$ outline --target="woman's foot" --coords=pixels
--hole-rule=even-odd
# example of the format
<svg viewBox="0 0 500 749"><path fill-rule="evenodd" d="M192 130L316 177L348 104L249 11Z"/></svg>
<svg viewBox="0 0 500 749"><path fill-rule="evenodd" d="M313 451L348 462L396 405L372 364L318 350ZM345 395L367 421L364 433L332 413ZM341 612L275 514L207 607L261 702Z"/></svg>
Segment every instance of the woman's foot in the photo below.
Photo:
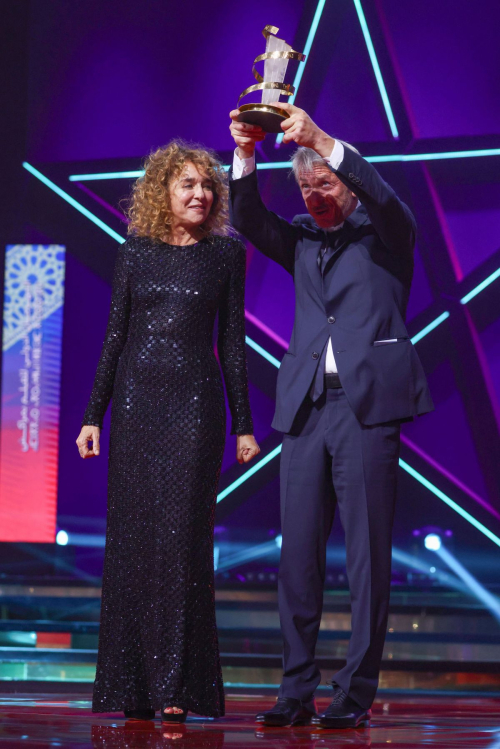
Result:
<svg viewBox="0 0 500 749"><path fill-rule="evenodd" d="M155 711L152 709L139 709L137 710L124 710L124 714L126 719L133 720L139 720L146 721L153 720L155 716Z"/></svg>
<svg viewBox="0 0 500 749"><path fill-rule="evenodd" d="M162 722L183 723L186 719L188 711L176 706L167 706L162 710L161 717Z"/></svg>

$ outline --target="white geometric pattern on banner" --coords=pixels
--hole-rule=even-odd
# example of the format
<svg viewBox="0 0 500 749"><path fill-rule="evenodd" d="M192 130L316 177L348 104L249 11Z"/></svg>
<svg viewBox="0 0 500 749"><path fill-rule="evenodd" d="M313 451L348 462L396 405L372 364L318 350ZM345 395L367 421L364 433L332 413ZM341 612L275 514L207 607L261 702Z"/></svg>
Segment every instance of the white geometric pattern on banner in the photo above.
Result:
<svg viewBox="0 0 500 749"><path fill-rule="evenodd" d="M3 351L7 350L31 331L35 323L26 326L26 284L42 284L43 292L43 310L42 319L46 319L63 304L65 264L64 259L64 247L57 245L19 245L9 246L6 255L3 330Z"/></svg>

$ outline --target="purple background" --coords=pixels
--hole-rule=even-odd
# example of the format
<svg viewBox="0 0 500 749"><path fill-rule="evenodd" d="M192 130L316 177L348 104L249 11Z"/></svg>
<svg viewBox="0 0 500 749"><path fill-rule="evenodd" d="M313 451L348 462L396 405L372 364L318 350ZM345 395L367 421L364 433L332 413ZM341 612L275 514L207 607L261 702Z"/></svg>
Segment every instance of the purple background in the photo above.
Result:
<svg viewBox="0 0 500 749"><path fill-rule="evenodd" d="M25 158L124 236L126 226L67 177L73 173L137 168L148 151L178 136L216 148L226 162L232 157L227 112L234 107L241 90L252 83L251 62L265 48L261 30L269 22L297 49L303 49L317 3L306 0L255 0L250 7L235 2L201 3L77 0L33 0L23 11L10 9L6 28L12 32L7 51L13 69L10 85L12 147L6 161L14 177L4 234L8 241L51 241L68 247L64 332L59 497L59 513L65 528L88 530L102 528L106 499L106 448L99 461L80 461L74 445L103 339L109 303L109 281L117 244L21 169ZM371 0L363 5L399 131L399 141L393 140L352 0L327 1L296 100L326 131L352 142L366 155L492 148L500 146L500 47L497 38L500 7L484 0L464 9L451 0ZM499 280L464 309L456 301L500 265L500 157L404 164L380 164L379 171L410 205L420 226L414 280L408 313L410 334L415 334L445 309L452 312L451 319L417 345L435 398L435 412L404 427L406 437L472 491L499 509L500 472L498 402L500 395ZM247 309L285 340L291 333L294 303L292 281L282 269L249 248ZM484 546L484 538L409 477L402 474L396 537L401 544L409 542L412 529L432 524L453 529L463 545ZM272 476L253 498L226 518L225 525L274 529L278 525L277 482ZM265 203L287 218L302 210L300 194L284 170L259 173ZM456 485L410 451L402 455L498 534L500 524ZM259 441L269 436L274 401L261 383L252 382L251 395ZM86 182L86 186L114 208L129 191L130 181ZM275 149L269 137L259 159L282 160L290 156L290 148ZM234 442L229 439L223 469L233 470Z"/></svg>

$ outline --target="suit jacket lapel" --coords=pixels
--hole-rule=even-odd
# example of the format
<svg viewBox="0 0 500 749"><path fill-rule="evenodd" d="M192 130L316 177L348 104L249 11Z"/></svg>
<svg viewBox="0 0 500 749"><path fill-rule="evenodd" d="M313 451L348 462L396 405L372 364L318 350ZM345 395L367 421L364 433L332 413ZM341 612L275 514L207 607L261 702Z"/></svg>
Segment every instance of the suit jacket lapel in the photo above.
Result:
<svg viewBox="0 0 500 749"><path fill-rule="evenodd" d="M344 235L340 244L337 248L328 262L325 272L331 267L331 263L340 255L353 240L357 234L364 232L364 225L370 222L365 210L362 206L354 211L346 220L342 231ZM318 256L324 241L324 232L318 237L318 241L313 243L307 250L305 254L305 261L312 283L321 302L323 302L323 277L318 262ZM322 231L318 227L318 232Z"/></svg>
<svg viewBox="0 0 500 749"><path fill-rule="evenodd" d="M305 256L305 263L314 288L320 300L323 301L322 284L322 277L320 269L318 266L318 256L323 243L319 238L318 241L313 242L311 246L306 249Z"/></svg>

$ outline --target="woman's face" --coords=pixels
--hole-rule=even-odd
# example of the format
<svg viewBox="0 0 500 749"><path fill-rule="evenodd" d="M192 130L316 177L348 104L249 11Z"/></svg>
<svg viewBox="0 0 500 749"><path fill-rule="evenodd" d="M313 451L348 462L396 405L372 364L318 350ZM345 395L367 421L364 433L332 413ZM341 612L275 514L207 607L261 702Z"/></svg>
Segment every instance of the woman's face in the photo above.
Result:
<svg viewBox="0 0 500 749"><path fill-rule="evenodd" d="M197 227L204 223L209 216L214 200L213 184L206 172L200 171L192 162L187 162L178 176L173 178L169 186L169 192L172 211L177 225L188 229Z"/></svg>

